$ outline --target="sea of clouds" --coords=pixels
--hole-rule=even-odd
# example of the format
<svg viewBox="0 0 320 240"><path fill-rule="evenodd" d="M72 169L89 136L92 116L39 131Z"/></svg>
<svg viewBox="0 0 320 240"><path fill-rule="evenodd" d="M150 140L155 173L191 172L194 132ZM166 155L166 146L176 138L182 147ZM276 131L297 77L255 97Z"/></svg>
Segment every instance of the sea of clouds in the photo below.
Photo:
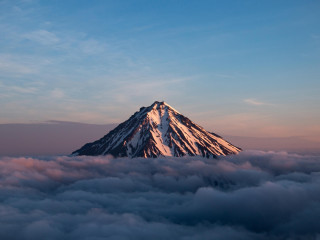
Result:
<svg viewBox="0 0 320 240"><path fill-rule="evenodd" d="M320 239L320 157L276 152L246 151L234 156L223 157L216 159L206 159L198 157L146 159L113 158L109 156L89 157L69 157L65 156L47 157L0 157L0 239L10 240L15 239L67 239L87 240L110 239L221 239Z"/></svg>

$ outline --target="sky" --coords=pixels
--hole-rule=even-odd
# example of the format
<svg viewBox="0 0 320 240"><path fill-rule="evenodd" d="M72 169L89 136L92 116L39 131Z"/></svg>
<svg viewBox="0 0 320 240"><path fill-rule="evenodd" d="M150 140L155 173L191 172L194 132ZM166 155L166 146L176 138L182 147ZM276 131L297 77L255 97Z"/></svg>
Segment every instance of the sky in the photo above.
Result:
<svg viewBox="0 0 320 240"><path fill-rule="evenodd" d="M156 1L144 0L70 0L66 1L24 0L0 0L0 239L157 239L237 239L242 240L319 239L320 219L320 108L320 0L220 0L171 0ZM212 159L187 156L180 158L129 159L106 156L72 156L68 155L86 143L100 138L143 106L150 106L155 100L165 101L186 116L209 131L215 132L244 150L240 154Z"/></svg>
<svg viewBox="0 0 320 240"><path fill-rule="evenodd" d="M301 137L306 140L320 143L320 78L320 1L288 1L230 1L110 1L91 1L71 0L67 1L13 0L0 0L0 124L27 123L40 123L53 120L97 124L112 124L124 121L142 106L149 106L156 100L165 101L195 122L209 130L228 135L254 137Z"/></svg>

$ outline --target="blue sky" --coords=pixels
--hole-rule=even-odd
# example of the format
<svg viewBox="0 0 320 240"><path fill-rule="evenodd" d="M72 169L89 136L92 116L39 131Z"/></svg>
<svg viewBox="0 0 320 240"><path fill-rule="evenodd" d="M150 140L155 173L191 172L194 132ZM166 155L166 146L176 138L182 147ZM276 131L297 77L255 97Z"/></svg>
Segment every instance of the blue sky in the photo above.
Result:
<svg viewBox="0 0 320 240"><path fill-rule="evenodd" d="M302 136L320 142L320 123L319 98L320 84L320 1L314 1L126 1L45 1L27 0L21 1L5 0L0 2L0 123L25 123L52 120L73 121L89 123L117 123L125 120L141 106L146 106L157 100L164 100L190 118L210 130L231 135L279 137Z"/></svg>

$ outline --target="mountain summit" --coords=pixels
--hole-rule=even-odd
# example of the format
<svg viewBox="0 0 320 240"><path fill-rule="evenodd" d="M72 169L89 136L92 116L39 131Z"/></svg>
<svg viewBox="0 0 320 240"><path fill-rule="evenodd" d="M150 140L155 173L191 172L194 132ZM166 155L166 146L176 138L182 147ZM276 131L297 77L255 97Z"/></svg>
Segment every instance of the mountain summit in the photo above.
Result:
<svg viewBox="0 0 320 240"><path fill-rule="evenodd" d="M157 101L148 107L142 107L139 111L135 113L127 120L119 125L102 138L94 142L85 144L85 145L71 154L76 155L106 155L110 154L116 157L143 157L145 158L163 156L172 156L179 157L187 155L193 156L214 157L221 155L237 154L242 150L226 141L216 134L208 132L181 114L167 103Z"/></svg>

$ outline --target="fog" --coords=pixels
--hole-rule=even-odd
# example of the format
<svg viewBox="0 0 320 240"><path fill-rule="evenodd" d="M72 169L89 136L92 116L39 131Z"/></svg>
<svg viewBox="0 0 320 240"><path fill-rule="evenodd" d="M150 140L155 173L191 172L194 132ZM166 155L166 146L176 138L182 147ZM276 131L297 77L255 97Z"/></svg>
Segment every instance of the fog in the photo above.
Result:
<svg viewBox="0 0 320 240"><path fill-rule="evenodd" d="M84 144L101 138L116 126L116 124L104 124L104 125L57 121L49 121L44 123L18 124L0 124L0 156L21 156L30 155L34 156L43 155L67 155L84 145Z"/></svg>
<svg viewBox="0 0 320 240"><path fill-rule="evenodd" d="M28 156L51 155L67 155L83 146L86 143L94 141L99 139L117 126L117 124L106 124L102 125L71 122L55 121L47 121L49 122L24 124L0 124L0 156ZM302 137L291 137L287 138L281 137L276 138L236 136L229 136L219 132L215 129L206 129L220 134L228 141L235 145L245 149L264 150L283 151L303 153L312 153L316 155L320 155L320 142L308 140Z"/></svg>
<svg viewBox="0 0 320 240"><path fill-rule="evenodd" d="M316 156L300 155L281 152L245 151L235 156L221 157L217 159L206 159L198 157L143 159L113 158L109 156L93 157L67 157L55 156L38 158L18 157L0 157L0 239L158 239L320 239L320 158Z"/></svg>

